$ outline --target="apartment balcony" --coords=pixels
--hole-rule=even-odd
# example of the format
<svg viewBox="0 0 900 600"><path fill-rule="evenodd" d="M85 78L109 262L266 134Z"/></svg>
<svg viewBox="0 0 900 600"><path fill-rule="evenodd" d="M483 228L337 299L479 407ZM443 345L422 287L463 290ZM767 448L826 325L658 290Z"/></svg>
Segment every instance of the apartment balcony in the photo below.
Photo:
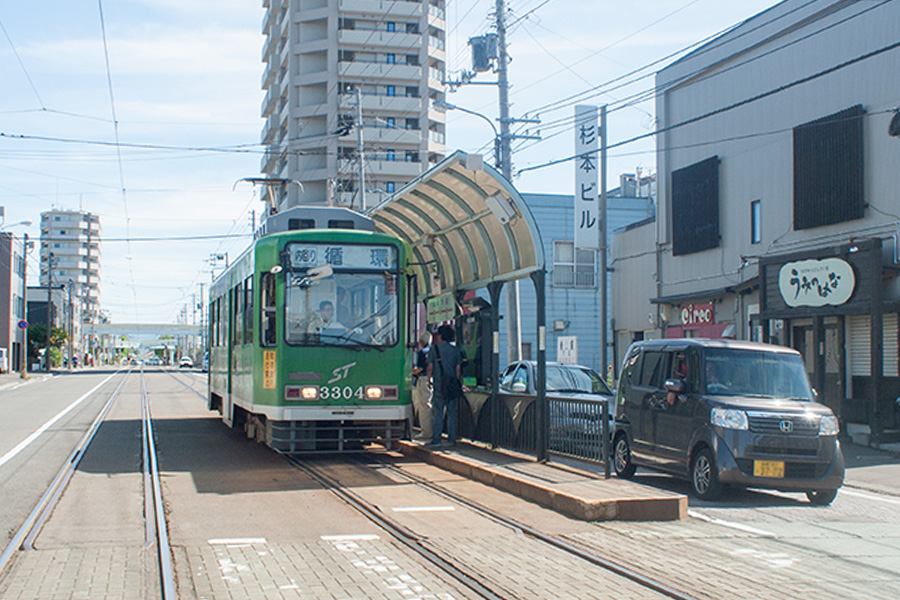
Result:
<svg viewBox="0 0 900 600"><path fill-rule="evenodd" d="M261 106L261 116L265 118L272 114L277 106L281 94L281 90L276 88L271 88L266 94Z"/></svg>
<svg viewBox="0 0 900 600"><path fill-rule="evenodd" d="M263 63L269 62L268 58L273 54L274 54L278 44L282 40L277 36L268 35L262 49L261 55L261 59Z"/></svg>
<svg viewBox="0 0 900 600"><path fill-rule="evenodd" d="M267 31L271 24L275 23L277 19L278 13L277 11L267 10L264 15L261 24L261 34L265 35ZM263 4L264 8L268 3L268 0L264 0Z"/></svg>
<svg viewBox="0 0 900 600"><path fill-rule="evenodd" d="M338 62L338 73L339 77L358 79L375 78L381 81L387 80L391 81L398 80L418 82L421 78L422 67L410 65L353 61L355 62Z"/></svg>
<svg viewBox="0 0 900 600"><path fill-rule="evenodd" d="M422 110L423 98L399 96L369 95L362 95L362 107L364 111L387 111L410 114L417 113ZM356 109L356 99L355 95L347 94L339 96L339 108L343 110Z"/></svg>
<svg viewBox="0 0 900 600"><path fill-rule="evenodd" d="M387 31L343 29L338 32L338 41L342 48L352 45L363 47L371 51L372 48L395 48L410 54L422 46L422 33L408 33L404 31L397 31L391 32Z"/></svg>
<svg viewBox="0 0 900 600"><path fill-rule="evenodd" d="M374 177L385 178L397 178L405 180L412 179L425 171L425 165L420 162L390 161L384 160L366 160L366 172Z"/></svg>
<svg viewBox="0 0 900 600"><path fill-rule="evenodd" d="M398 17L422 16L423 4L418 1L394 0L340 0L338 5L339 11L351 13L380 14L387 14Z"/></svg>
<svg viewBox="0 0 900 600"><path fill-rule="evenodd" d="M363 139L366 144L373 144L380 145L384 144L395 145L400 144L410 146L419 146L422 142L423 132L420 130L410 130L399 128L375 127L363 127Z"/></svg>
<svg viewBox="0 0 900 600"><path fill-rule="evenodd" d="M267 64L261 78L261 89L269 89L271 85L275 82L279 69L276 65L271 64Z"/></svg>
<svg viewBox="0 0 900 600"><path fill-rule="evenodd" d="M279 128L277 123L271 119L267 119L262 129L260 139L263 144L269 144L273 142L277 132Z"/></svg>
<svg viewBox="0 0 900 600"><path fill-rule="evenodd" d="M442 29L446 29L446 18L445 9L439 7L432 4L428 3L428 24L434 27Z"/></svg>

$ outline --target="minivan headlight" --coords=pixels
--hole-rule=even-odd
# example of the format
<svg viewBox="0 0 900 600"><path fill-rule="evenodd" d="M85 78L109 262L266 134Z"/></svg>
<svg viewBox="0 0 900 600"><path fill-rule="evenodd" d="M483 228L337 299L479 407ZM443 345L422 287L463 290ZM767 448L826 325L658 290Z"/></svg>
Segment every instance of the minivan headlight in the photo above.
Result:
<svg viewBox="0 0 900 600"><path fill-rule="evenodd" d="M824 415L819 422L819 435L827 436L838 435L840 427L838 418L833 415Z"/></svg>
<svg viewBox="0 0 900 600"><path fill-rule="evenodd" d="M741 410L724 408L720 407L711 408L710 420L712 425L724 428L740 430L748 430L748 419L746 413Z"/></svg>

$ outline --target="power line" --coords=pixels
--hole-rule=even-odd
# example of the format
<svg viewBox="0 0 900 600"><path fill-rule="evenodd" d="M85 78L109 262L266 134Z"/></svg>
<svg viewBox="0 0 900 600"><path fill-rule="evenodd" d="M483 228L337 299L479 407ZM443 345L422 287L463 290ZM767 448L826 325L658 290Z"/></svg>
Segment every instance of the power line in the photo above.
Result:
<svg viewBox="0 0 900 600"><path fill-rule="evenodd" d="M619 147L650 137L701 121L763 99L836 72L847 67L890 51L900 48L900 42L895 42L810 75L733 103L708 112L662 128L612 144L608 144L608 149ZM552 161L542 164L520 169L519 173L535 170L576 159L578 155L574 155Z"/></svg>
<svg viewBox="0 0 900 600"><path fill-rule="evenodd" d="M18 62L35 95L42 110L47 110L39 93L18 52L1 19L0 21L0 30L2 30L4 35L9 43Z"/></svg>

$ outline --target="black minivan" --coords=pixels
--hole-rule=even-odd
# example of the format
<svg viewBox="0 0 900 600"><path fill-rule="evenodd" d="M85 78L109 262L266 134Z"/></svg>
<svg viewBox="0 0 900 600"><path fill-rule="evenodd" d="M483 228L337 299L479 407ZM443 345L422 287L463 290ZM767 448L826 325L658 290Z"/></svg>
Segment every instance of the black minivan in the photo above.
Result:
<svg viewBox="0 0 900 600"><path fill-rule="evenodd" d="M619 377L613 455L615 471L619 477L631 478L637 465L689 478L694 495L703 499L714 499L725 485L805 492L812 504L828 505L834 498L844 478L844 462L838 439L839 421L829 408L816 401L816 392L810 387L800 353L785 347L749 342L684 338L636 342L627 351Z"/></svg>

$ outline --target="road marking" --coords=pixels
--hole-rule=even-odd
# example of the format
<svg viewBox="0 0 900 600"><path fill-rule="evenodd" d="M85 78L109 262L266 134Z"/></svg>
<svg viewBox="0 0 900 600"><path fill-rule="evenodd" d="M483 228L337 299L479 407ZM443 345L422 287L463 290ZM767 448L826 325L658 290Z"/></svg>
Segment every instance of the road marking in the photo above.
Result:
<svg viewBox="0 0 900 600"><path fill-rule="evenodd" d="M72 403L66 408L48 421L15 447L0 458L0 467L13 458L24 449L33 442L48 429L95 392L108 381L118 374L118 372L109 376L104 380Z"/></svg>
<svg viewBox="0 0 900 600"><path fill-rule="evenodd" d="M381 539L377 534L350 534L348 535L324 535L320 536L322 540L327 541L368 541Z"/></svg>
<svg viewBox="0 0 900 600"><path fill-rule="evenodd" d="M778 569L792 566L800 560L785 553L771 553L749 548L742 548L733 550L729 553L734 556L749 556L762 562L766 563L769 567Z"/></svg>
<svg viewBox="0 0 900 600"><path fill-rule="evenodd" d="M234 545L267 544L266 538L219 538L217 539L208 539L208 545Z"/></svg>
<svg viewBox="0 0 900 600"><path fill-rule="evenodd" d="M844 487L839 491L839 495L846 495L878 501L893 504L900 505L900 498L895 498L856 491L849 490Z"/></svg>
<svg viewBox="0 0 900 600"><path fill-rule="evenodd" d="M392 510L395 512L435 512L454 511L456 507L450 506L423 506L419 507L394 507Z"/></svg>
<svg viewBox="0 0 900 600"><path fill-rule="evenodd" d="M739 523L729 521L705 515L694 510L689 509L686 513L690 516L710 523L727 527L765 537L778 537L774 533L763 530Z"/></svg>

